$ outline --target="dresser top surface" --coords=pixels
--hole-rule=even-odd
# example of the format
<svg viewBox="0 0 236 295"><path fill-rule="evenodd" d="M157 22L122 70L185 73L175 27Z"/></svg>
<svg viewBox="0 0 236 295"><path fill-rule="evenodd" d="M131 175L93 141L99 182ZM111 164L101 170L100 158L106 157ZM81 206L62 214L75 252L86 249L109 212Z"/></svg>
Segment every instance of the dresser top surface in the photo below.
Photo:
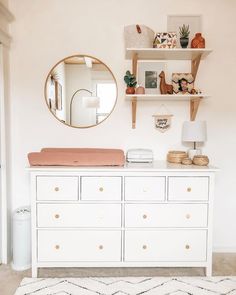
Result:
<svg viewBox="0 0 236 295"><path fill-rule="evenodd" d="M193 171L200 172L215 172L219 170L219 169L213 166L204 166L190 165L172 164L165 161L155 161L152 163L126 163L123 167L117 166L92 166L94 167L80 166L37 166L27 167L27 170L32 171L89 171L102 171L100 172L111 171L123 172L125 171L129 172L136 171L154 171L158 172L165 171L176 171L195 172Z"/></svg>

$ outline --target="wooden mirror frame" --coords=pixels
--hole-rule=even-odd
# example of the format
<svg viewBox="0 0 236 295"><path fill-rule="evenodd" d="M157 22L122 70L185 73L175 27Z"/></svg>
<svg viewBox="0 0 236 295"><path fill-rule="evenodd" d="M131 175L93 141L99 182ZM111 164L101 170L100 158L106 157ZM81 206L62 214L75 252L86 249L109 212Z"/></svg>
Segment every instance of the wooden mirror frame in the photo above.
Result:
<svg viewBox="0 0 236 295"><path fill-rule="evenodd" d="M85 54L77 54L69 56L68 56L62 59L53 66L49 72L46 78L44 88L44 96L48 109L53 116L61 123L69 127L82 129L95 127L99 125L108 119L113 112L115 107L117 103L118 95L118 88L116 79L113 73L109 67L103 62L99 59L93 56ZM97 60L99 63L105 66L112 76L115 84L116 86L116 97L114 105L110 112L108 116L100 122L99 123L87 126L81 126L83 127L70 125L65 122L64 121L59 119L51 110L47 97L47 83L50 78L51 74L53 71L59 64L67 59L73 58L75 57L82 57L80 58L86 57Z"/></svg>

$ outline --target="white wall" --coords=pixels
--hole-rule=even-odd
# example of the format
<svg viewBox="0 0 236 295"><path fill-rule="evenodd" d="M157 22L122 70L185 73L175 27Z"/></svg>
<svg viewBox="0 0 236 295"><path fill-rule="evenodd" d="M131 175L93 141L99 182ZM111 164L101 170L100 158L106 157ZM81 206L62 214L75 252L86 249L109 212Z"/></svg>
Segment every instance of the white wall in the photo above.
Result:
<svg viewBox="0 0 236 295"><path fill-rule="evenodd" d="M166 31L167 14L202 14L204 35L208 46L215 50L200 66L198 81L199 86L213 97L201 103L198 119L208 119L208 141L203 150L210 157L211 163L222 168L217 177L214 224L214 246L219 249L236 249L236 192L234 167L236 162L236 106L235 91L236 59L235 18L236 0L207 0L164 0L133 0L129 1L105 0L94 1L80 0L20 0L22 1L10 0L9 6L16 18L10 31L14 39L11 52L11 122L12 162L12 199L13 209L21 205L29 203L29 179L25 168L28 164L27 153L47 146L88 147L112 147L117 148L146 147L154 149L156 159L164 159L168 150L183 148L181 142L181 126L183 121L189 118L189 106L186 102L180 103L169 102L165 105L174 113L173 125L170 131L164 134L159 133L154 129L152 114L156 112L160 103L138 103L136 130L131 129L131 106L124 98L125 86L123 82L123 76L129 65L124 56L123 28L125 24L145 24L158 31ZM55 63L62 58L76 53L92 55L104 61L112 70L117 80L119 96L117 105L112 115L102 124L94 128L80 130L65 126L56 120L47 109L44 98L44 83L48 72ZM179 69L185 68L187 64L180 64Z"/></svg>

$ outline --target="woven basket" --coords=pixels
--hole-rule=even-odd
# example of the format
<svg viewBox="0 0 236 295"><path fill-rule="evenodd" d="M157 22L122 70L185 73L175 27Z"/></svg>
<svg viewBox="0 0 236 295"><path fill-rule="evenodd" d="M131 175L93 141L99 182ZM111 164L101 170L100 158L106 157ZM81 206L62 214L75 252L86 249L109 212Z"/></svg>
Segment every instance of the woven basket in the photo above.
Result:
<svg viewBox="0 0 236 295"><path fill-rule="evenodd" d="M186 165L192 165L192 160L189 158L186 158L182 159L182 160L181 164Z"/></svg>
<svg viewBox="0 0 236 295"><path fill-rule="evenodd" d="M169 151L167 155L167 161L171 163L181 163L184 158L187 158L187 153L183 151Z"/></svg>
<svg viewBox="0 0 236 295"><path fill-rule="evenodd" d="M201 155L196 155L198 156L194 156L193 160L193 164L200 166L207 166L209 163L209 158L207 156Z"/></svg>
<svg viewBox="0 0 236 295"><path fill-rule="evenodd" d="M125 42L125 47L128 48L152 48L153 46L153 42L155 34L153 30L152 30L148 27L144 25L140 25L136 24L138 25L133 25L125 26L124 30Z"/></svg>

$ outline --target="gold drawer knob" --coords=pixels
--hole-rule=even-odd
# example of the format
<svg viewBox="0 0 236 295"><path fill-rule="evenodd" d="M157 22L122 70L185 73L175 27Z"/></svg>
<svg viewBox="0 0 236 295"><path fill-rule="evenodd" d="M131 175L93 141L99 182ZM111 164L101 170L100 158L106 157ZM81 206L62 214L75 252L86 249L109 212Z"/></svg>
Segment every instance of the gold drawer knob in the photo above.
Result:
<svg viewBox="0 0 236 295"><path fill-rule="evenodd" d="M147 249L147 245L143 245L142 249L143 248L145 251Z"/></svg>
<svg viewBox="0 0 236 295"><path fill-rule="evenodd" d="M100 187L99 190L101 192L105 191L104 190L103 187Z"/></svg>
<svg viewBox="0 0 236 295"><path fill-rule="evenodd" d="M58 250L60 249L60 246L59 245L55 245L55 249Z"/></svg>
<svg viewBox="0 0 236 295"><path fill-rule="evenodd" d="M186 219L190 219L191 217L191 215L190 214L186 214Z"/></svg>
<svg viewBox="0 0 236 295"><path fill-rule="evenodd" d="M147 219L147 215L145 213L143 216L143 219Z"/></svg>
<svg viewBox="0 0 236 295"><path fill-rule="evenodd" d="M185 247L188 251L190 249L190 245L187 244Z"/></svg>
<svg viewBox="0 0 236 295"><path fill-rule="evenodd" d="M59 187L55 187L54 189L57 193L59 191Z"/></svg>
<svg viewBox="0 0 236 295"><path fill-rule="evenodd" d="M104 246L103 248L103 245L99 245L99 250L103 250Z"/></svg>
<svg viewBox="0 0 236 295"><path fill-rule="evenodd" d="M58 214L56 214L54 215L55 219L59 219L60 217L60 215Z"/></svg>
<svg viewBox="0 0 236 295"><path fill-rule="evenodd" d="M188 187L187 190L187 192L191 192L192 191L191 187Z"/></svg>

